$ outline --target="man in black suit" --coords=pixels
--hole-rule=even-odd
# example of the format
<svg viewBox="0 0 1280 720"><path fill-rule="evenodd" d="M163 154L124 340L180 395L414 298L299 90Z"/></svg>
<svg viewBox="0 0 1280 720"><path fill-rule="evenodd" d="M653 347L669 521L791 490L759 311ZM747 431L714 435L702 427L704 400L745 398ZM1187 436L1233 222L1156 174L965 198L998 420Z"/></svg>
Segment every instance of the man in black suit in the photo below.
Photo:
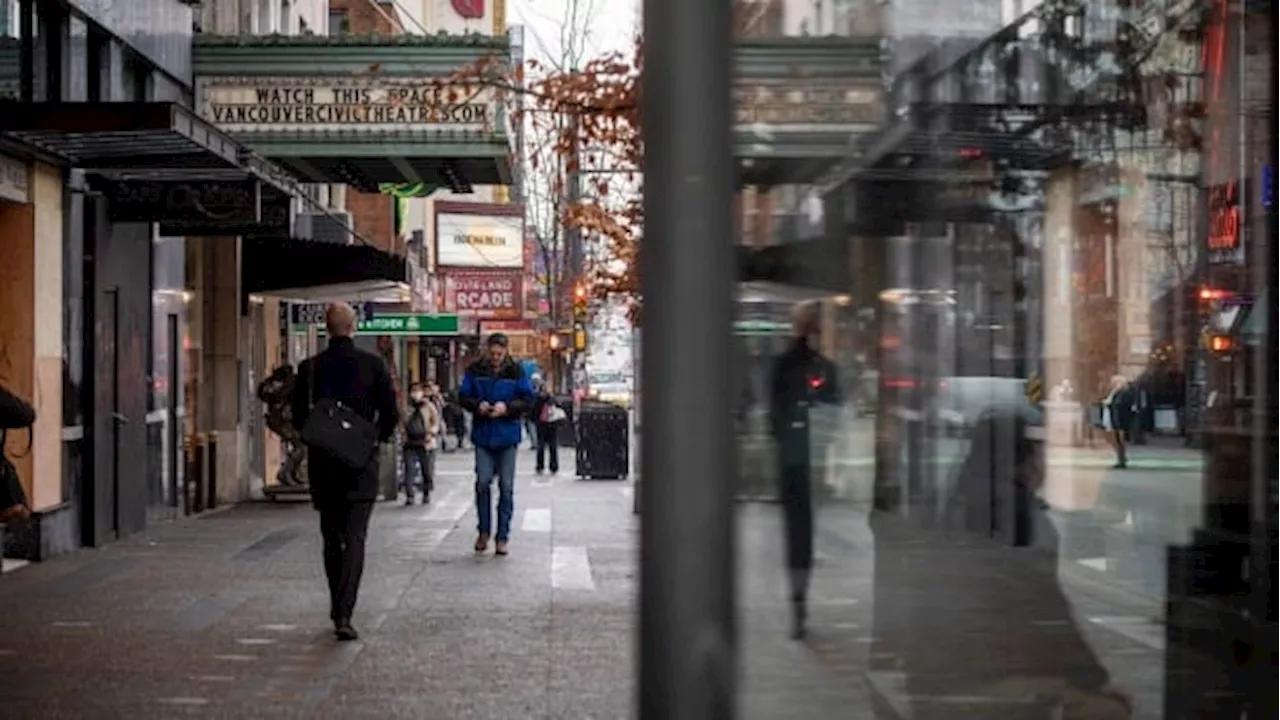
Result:
<svg viewBox="0 0 1280 720"><path fill-rule="evenodd" d="M375 452L363 470L353 471L325 455L321 448L309 448L308 472L313 505L320 513L324 564L330 592L332 620L339 640L355 640L358 636L351 623L364 563L366 536L371 515L379 490L379 453ZM356 348L353 341L356 327L356 313L344 303L328 307L326 322L329 344L327 349L299 365L292 398L292 421L300 432L316 400L323 398L338 400L377 426L379 443L390 441L399 423L399 415L392 381L385 362L378 355Z"/></svg>

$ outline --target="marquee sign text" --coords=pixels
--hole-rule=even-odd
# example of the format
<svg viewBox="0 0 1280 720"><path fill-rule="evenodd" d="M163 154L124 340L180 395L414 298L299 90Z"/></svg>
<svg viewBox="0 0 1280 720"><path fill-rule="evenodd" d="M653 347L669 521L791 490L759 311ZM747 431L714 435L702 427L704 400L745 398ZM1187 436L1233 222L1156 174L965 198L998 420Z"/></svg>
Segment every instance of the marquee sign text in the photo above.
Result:
<svg viewBox="0 0 1280 720"><path fill-rule="evenodd" d="M202 92L206 116L219 126L230 131L260 129L408 129L412 128L481 129L493 127L495 120L492 93L486 88L405 80L401 81L369 78L320 82L298 79L251 78L236 84L217 79L203 81Z"/></svg>
<svg viewBox="0 0 1280 720"><path fill-rule="evenodd" d="M741 81L733 89L735 125L827 125L834 126L876 124L884 120L883 92L879 88L863 83L807 83L798 81L787 84Z"/></svg>

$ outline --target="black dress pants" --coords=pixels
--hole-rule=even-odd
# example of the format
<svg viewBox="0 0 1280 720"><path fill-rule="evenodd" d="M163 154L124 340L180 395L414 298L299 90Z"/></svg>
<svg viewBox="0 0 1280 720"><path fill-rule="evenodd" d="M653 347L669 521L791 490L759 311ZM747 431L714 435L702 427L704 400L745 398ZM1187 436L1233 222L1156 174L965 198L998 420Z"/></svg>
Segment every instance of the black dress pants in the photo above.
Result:
<svg viewBox="0 0 1280 720"><path fill-rule="evenodd" d="M368 528L374 504L371 500L328 503L319 507L323 547L324 565L330 593L331 605L331 620L350 620L355 607L365 559L365 547Z"/></svg>
<svg viewBox="0 0 1280 720"><path fill-rule="evenodd" d="M781 469L780 498L783 510L787 569L791 571L793 599L802 600L807 592L808 576L813 565L814 551L814 513L812 501L811 469L809 463L792 461L783 463Z"/></svg>

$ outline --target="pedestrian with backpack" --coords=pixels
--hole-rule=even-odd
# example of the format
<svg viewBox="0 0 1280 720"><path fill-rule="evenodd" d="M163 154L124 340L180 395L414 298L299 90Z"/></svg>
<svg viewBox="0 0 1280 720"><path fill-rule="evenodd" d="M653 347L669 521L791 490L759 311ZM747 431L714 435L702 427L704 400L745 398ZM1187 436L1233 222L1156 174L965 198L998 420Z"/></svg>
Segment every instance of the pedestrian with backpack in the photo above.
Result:
<svg viewBox="0 0 1280 720"><path fill-rule="evenodd" d="M414 383L410 389L410 407L404 423L404 444L403 449L405 506L414 505L416 493L415 481L420 474L423 504L429 503L434 484L436 451L441 429L441 419L438 405L427 396L422 384Z"/></svg>

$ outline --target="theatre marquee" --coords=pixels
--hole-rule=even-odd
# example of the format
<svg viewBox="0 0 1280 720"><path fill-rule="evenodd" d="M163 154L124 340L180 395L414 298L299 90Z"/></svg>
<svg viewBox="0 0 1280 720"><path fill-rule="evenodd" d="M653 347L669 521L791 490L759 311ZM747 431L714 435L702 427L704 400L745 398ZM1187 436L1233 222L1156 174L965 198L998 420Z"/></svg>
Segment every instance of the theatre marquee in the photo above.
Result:
<svg viewBox="0 0 1280 720"><path fill-rule="evenodd" d="M203 77L196 80L203 115L224 130L236 134L279 131L326 131L361 132L392 131L493 132L498 121L498 106L493 91L486 87L438 82L428 78L364 77Z"/></svg>

